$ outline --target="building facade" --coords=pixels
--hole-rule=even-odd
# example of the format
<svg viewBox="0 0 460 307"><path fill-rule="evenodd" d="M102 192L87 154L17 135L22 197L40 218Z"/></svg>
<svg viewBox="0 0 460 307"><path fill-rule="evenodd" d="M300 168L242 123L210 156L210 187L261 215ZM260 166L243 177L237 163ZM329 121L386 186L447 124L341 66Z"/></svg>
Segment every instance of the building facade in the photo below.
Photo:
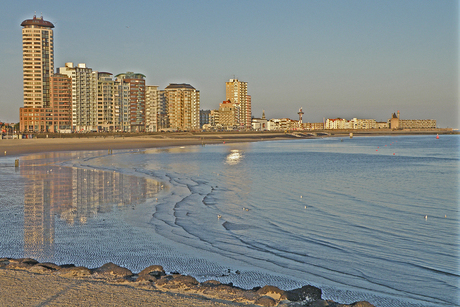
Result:
<svg viewBox="0 0 460 307"><path fill-rule="evenodd" d="M238 112L235 114L238 128L243 129L252 129L251 119L252 115L251 106L251 97L247 95L247 82L240 81L237 79L230 79L226 84L226 101L229 101L234 104L234 110Z"/></svg>
<svg viewBox="0 0 460 307"><path fill-rule="evenodd" d="M120 109L119 113L120 127L120 131L131 132L144 132L145 130L146 95L145 75L138 73L128 72L116 75L116 81L119 82L118 97L118 104Z"/></svg>
<svg viewBox="0 0 460 307"><path fill-rule="evenodd" d="M203 128L204 125L209 125L210 123L211 110L200 110L200 128Z"/></svg>
<svg viewBox="0 0 460 307"><path fill-rule="evenodd" d="M430 119L422 119L406 120L400 119L400 112L398 109L397 114L395 112L387 122L389 127L390 128L394 130L397 129L436 129L436 120Z"/></svg>
<svg viewBox="0 0 460 307"><path fill-rule="evenodd" d="M219 120L218 124L224 129L229 130L237 129L240 127L239 122L240 108L240 104L232 102L231 100L226 100L221 103L219 107Z"/></svg>
<svg viewBox="0 0 460 307"><path fill-rule="evenodd" d="M72 79L72 128L74 132L82 132L97 131L98 127L98 72L94 71L83 63L74 66L72 62L67 62L64 67L58 67L58 73L68 76Z"/></svg>
<svg viewBox="0 0 460 307"><path fill-rule="evenodd" d="M146 122L145 130L149 132L154 132L158 131L158 112L160 100L160 91L158 90L158 86L146 86L146 103L145 124Z"/></svg>
<svg viewBox="0 0 460 307"><path fill-rule="evenodd" d="M71 79L64 75L56 74L50 77L49 105L46 107L24 107L20 108L20 125L19 130L23 132L49 132L70 133L72 128L71 107L72 100L71 87Z"/></svg>
<svg viewBox="0 0 460 307"><path fill-rule="evenodd" d="M23 107L20 108L20 131L27 132L46 132L51 130L54 125L53 117L54 111L51 105L51 101L50 84L54 69L54 50L53 31L54 25L50 22L43 19L43 17L38 18L34 15L33 18L21 22L22 30L23 77Z"/></svg>
<svg viewBox="0 0 460 307"><path fill-rule="evenodd" d="M111 73L107 72L99 72L97 79L97 131L114 131L119 124L118 117L119 119L119 110L118 106L116 102L118 85L113 79Z"/></svg>
<svg viewBox="0 0 460 307"><path fill-rule="evenodd" d="M164 93L165 104L167 111L169 123L168 129L184 131L196 130L200 129L200 92L189 84L179 84L171 83L165 88Z"/></svg>
<svg viewBox="0 0 460 307"><path fill-rule="evenodd" d="M21 23L22 28L23 56L23 97L24 107L32 107L37 108L50 106L50 78L53 74L54 70L54 53L53 30L54 26L51 22L43 20L43 17L38 18L34 15L33 19L27 19Z"/></svg>

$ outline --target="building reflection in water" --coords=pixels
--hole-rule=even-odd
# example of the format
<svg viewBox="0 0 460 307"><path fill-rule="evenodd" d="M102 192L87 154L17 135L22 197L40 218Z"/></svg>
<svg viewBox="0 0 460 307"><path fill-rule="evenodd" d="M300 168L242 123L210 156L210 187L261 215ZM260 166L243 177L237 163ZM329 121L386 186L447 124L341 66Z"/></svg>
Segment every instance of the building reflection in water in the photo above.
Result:
<svg viewBox="0 0 460 307"><path fill-rule="evenodd" d="M162 187L161 183L152 179L121 174L116 172L66 167L61 167L56 165L36 164L37 160L21 161L20 174L28 179L24 193L24 257L29 257L37 259L52 259L54 255L55 223L55 217L65 220L70 225L86 223L88 219L102 213L109 212L118 207L134 206L154 197ZM51 158L48 153L46 158Z"/></svg>

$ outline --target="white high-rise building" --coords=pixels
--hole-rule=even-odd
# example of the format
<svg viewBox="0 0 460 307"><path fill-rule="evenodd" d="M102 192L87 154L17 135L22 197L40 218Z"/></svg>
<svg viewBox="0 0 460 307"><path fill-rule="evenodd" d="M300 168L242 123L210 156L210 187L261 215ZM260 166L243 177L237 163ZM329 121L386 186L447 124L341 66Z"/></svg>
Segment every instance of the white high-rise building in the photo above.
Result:
<svg viewBox="0 0 460 307"><path fill-rule="evenodd" d="M58 73L72 77L72 122L73 130L77 132L90 131L98 129L97 106L98 82L98 72L86 67L86 65L82 63L74 67L73 63L69 62L65 64L65 67L58 68Z"/></svg>

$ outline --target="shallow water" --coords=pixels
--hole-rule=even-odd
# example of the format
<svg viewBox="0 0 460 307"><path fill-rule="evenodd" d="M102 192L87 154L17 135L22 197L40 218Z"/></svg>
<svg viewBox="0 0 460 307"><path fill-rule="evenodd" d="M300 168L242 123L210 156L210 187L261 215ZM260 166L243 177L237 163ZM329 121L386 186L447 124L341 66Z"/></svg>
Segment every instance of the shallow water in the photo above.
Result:
<svg viewBox="0 0 460 307"><path fill-rule="evenodd" d="M105 152L52 153L21 157L19 170L14 168L14 157L0 158L0 214L0 256L31 257L40 260L96 267L110 261L127 267L135 272L151 264L162 264L167 272L176 271L194 276L200 280L215 279L247 288L270 284L286 289L312 284L323 288L323 297L347 303L365 299L378 306L458 306L459 280L458 208L459 136L405 136L387 137L334 138L168 148L162 149L119 151L110 156Z"/></svg>

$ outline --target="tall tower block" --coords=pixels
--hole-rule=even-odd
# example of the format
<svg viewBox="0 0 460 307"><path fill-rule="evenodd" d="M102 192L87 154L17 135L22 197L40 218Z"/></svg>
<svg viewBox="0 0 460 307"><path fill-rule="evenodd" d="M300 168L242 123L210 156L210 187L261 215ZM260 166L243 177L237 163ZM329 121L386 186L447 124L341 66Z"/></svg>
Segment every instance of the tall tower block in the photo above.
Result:
<svg viewBox="0 0 460 307"><path fill-rule="evenodd" d="M24 107L29 107L38 108L49 107L50 103L50 78L53 74L54 68L54 57L53 30L54 26L51 22L43 20L43 17L38 18L35 16L31 19L27 19L21 23L22 28L23 54L23 95Z"/></svg>
<svg viewBox="0 0 460 307"><path fill-rule="evenodd" d="M237 125L241 128L246 129L250 129L251 125L251 98L248 99L247 90L247 82L240 81L237 79L230 79L226 84L226 101L229 101L234 104L237 109L239 110L236 115L237 121Z"/></svg>

